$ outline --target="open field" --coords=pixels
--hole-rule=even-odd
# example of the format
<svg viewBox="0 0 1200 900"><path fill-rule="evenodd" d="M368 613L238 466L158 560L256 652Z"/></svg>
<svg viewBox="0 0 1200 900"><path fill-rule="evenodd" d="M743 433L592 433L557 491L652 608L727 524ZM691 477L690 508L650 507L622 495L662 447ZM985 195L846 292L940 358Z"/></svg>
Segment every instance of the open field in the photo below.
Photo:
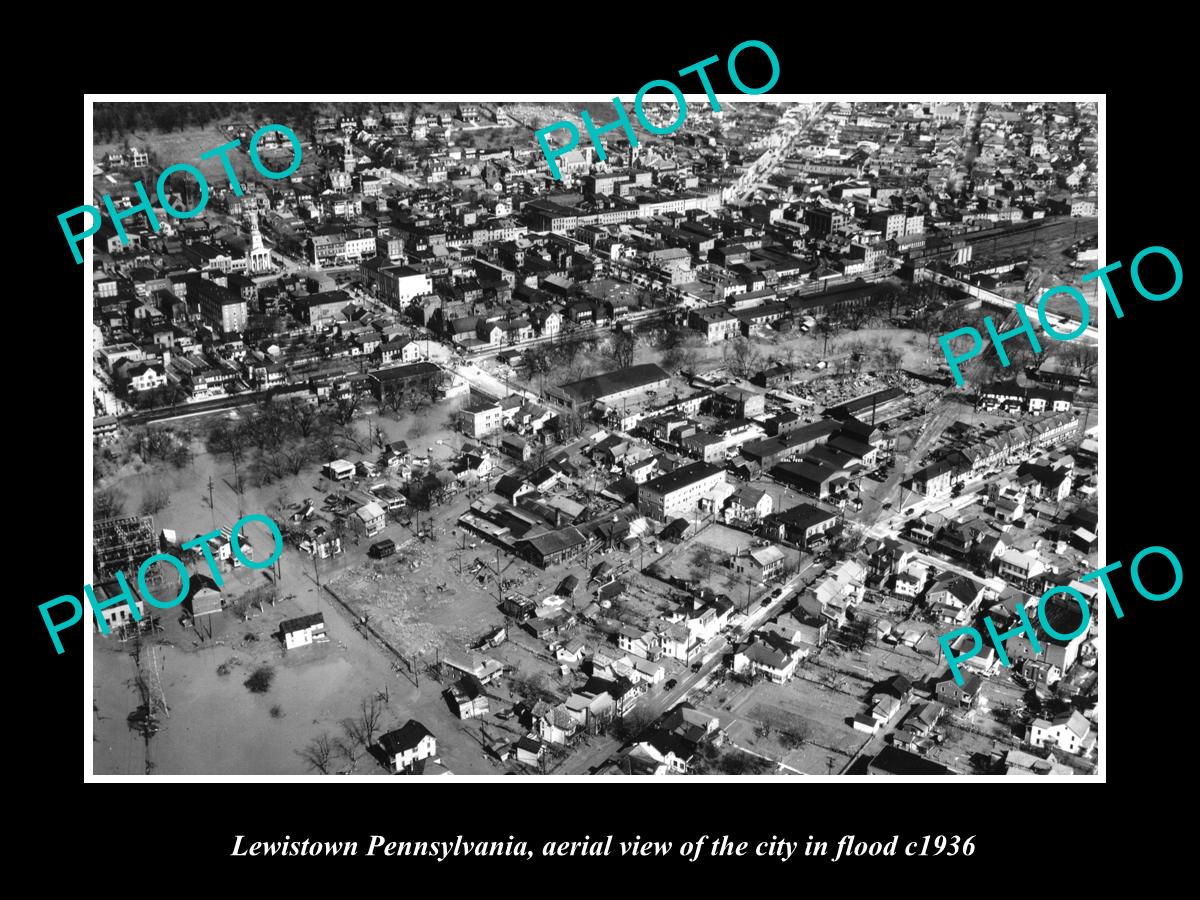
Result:
<svg viewBox="0 0 1200 900"><path fill-rule="evenodd" d="M201 154L235 139L222 128L212 125L206 127L166 133L132 133L115 142L94 144L93 159L98 162L110 151L121 152L127 146L142 148L156 155L159 167L164 168L179 162L198 167L204 174L210 186L227 186L228 180L221 159L216 156L202 160ZM276 185L258 173L246 152L235 150L227 155L239 181L243 186L257 182L265 186ZM290 149L281 151L262 151L261 158L265 166L283 168L290 163L291 153ZM302 171L312 167L310 160L316 156L313 147L302 138ZM103 176L93 178L94 188L101 194L109 193L118 187ZM114 174L118 185L130 186L132 182L119 174ZM146 184L148 194L153 195L153 184Z"/></svg>
<svg viewBox="0 0 1200 900"><path fill-rule="evenodd" d="M855 731L844 721L861 711L861 703L851 696L830 690L799 676L785 686L762 682L745 691L730 710L736 720L727 732L735 744L760 754L766 755L806 774L826 774L839 772L863 742L866 736ZM799 729L804 738L803 747L786 748L780 741L779 728ZM756 733L756 726L770 725L771 731L763 737Z"/></svg>
<svg viewBox="0 0 1200 900"><path fill-rule="evenodd" d="M753 547L757 539L750 534L714 522L692 538L663 565L668 575L682 579L698 579L705 586L719 593L727 593L740 608L748 598L751 603L770 592L771 586L751 583L747 576L726 565L727 561ZM799 552L780 546L786 557L784 565L786 569L795 567L799 561Z"/></svg>

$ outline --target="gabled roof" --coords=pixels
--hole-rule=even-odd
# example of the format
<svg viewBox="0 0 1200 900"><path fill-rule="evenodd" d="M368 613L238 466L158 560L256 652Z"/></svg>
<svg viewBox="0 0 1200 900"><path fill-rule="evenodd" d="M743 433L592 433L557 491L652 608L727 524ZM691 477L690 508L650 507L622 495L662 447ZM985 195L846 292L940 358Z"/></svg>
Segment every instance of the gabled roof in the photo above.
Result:
<svg viewBox="0 0 1200 900"><path fill-rule="evenodd" d="M416 720L410 719L402 728L386 733L380 737L379 744L390 757L408 750L415 749L424 737L435 737L425 726Z"/></svg>
<svg viewBox="0 0 1200 900"><path fill-rule="evenodd" d="M962 692L969 695L977 694L981 689L983 682L980 674L972 673L964 677L964 682L961 688ZM953 677L948 677L937 684L940 686L948 683L955 687L959 687Z"/></svg>

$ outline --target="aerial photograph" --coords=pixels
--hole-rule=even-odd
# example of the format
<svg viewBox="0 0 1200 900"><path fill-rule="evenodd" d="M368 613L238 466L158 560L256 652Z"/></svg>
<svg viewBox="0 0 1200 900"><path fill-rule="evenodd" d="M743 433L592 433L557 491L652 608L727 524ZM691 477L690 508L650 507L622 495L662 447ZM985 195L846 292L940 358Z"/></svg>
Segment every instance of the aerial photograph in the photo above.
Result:
<svg viewBox="0 0 1200 900"><path fill-rule="evenodd" d="M1071 586L1098 610L1099 520L1098 280L1080 281L1099 265L1099 131L1097 103L900 98L870 102L732 96L678 110L667 94L617 114L612 101L95 101L91 109L93 206L105 212L89 248L93 587L100 618L89 615L92 773L98 776L1088 776L1097 773L1099 724L1098 611L1083 630L1071 595L1037 602L1052 587ZM1064 341L1007 336L1059 284L1083 291L1049 303ZM942 336L976 328L987 350L954 363ZM992 625L1009 635L1000 646L971 640Z"/></svg>

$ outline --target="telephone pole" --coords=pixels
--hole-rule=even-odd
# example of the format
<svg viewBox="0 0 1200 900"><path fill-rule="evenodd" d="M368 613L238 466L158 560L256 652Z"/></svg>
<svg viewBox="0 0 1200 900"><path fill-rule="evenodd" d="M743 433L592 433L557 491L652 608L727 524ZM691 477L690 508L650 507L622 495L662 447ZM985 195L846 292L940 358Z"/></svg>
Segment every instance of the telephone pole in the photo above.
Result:
<svg viewBox="0 0 1200 900"><path fill-rule="evenodd" d="M213 504L213 498L214 484L211 474L208 480L208 488L211 518L213 530L215 530L215 508Z"/></svg>

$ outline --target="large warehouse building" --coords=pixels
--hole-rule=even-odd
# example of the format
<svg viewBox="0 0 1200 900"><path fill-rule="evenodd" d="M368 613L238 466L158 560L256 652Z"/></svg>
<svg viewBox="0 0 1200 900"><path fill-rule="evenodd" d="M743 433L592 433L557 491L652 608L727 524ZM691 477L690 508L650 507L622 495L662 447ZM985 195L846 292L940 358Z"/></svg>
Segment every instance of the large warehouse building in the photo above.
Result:
<svg viewBox="0 0 1200 900"><path fill-rule="evenodd" d="M642 364L564 384L550 392L572 406L585 406L595 402L612 403L633 397L652 390L657 391L666 389L670 382L670 375L656 364Z"/></svg>

